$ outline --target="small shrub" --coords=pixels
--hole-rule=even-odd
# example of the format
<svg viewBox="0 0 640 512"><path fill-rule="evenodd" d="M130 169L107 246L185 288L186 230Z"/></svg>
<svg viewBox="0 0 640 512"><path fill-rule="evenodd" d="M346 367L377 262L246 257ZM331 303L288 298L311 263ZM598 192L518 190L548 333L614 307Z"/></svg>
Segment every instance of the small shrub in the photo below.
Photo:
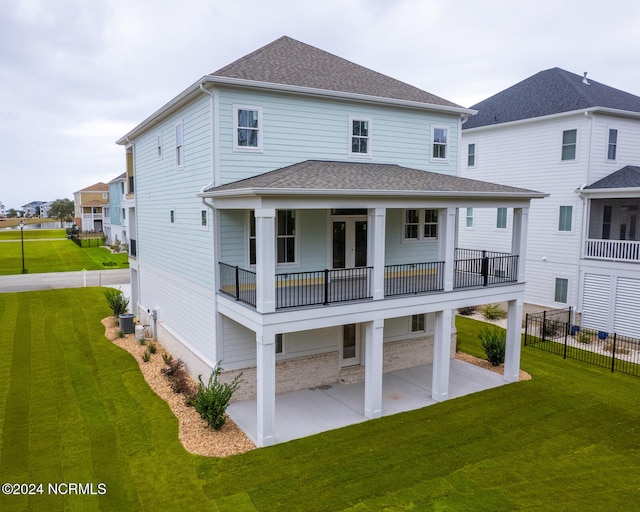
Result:
<svg viewBox="0 0 640 512"><path fill-rule="evenodd" d="M128 307L129 303L129 299L125 297L121 290L107 289L104 294L109 305L115 317L127 312Z"/></svg>
<svg viewBox="0 0 640 512"><path fill-rule="evenodd" d="M119 330L118 333L118 337L120 338L124 338L125 336L125 334L123 330Z"/></svg>
<svg viewBox="0 0 640 512"><path fill-rule="evenodd" d="M148 349L151 354L155 354L157 351L157 346L155 342L151 342L148 347Z"/></svg>
<svg viewBox="0 0 640 512"><path fill-rule="evenodd" d="M466 306L468 307L459 308L458 311L459 314L465 316L470 316L477 312L477 306Z"/></svg>
<svg viewBox="0 0 640 512"><path fill-rule="evenodd" d="M596 332L590 329L582 329L576 333L575 338L577 342L584 344L590 344L594 341L597 334Z"/></svg>
<svg viewBox="0 0 640 512"><path fill-rule="evenodd" d="M552 320L545 320L543 324L543 336L546 338L551 338L558 337L562 333L562 329L563 323L558 321Z"/></svg>
<svg viewBox="0 0 640 512"><path fill-rule="evenodd" d="M615 347L615 355L628 355L631 353L631 349L624 343L618 343ZM613 341L606 341L603 346L603 350L609 352L613 352L614 348Z"/></svg>
<svg viewBox="0 0 640 512"><path fill-rule="evenodd" d="M221 383L218 378L219 375L222 370L219 365L213 371L209 379L208 385L204 385L201 374L198 378L199 382L197 391L195 396L191 402L202 418L215 430L220 430L226 421L226 410L233 394L239 385L242 374L236 376L231 383Z"/></svg>
<svg viewBox="0 0 640 512"><path fill-rule="evenodd" d="M147 362L149 361L151 357L151 352L150 354L149 350L145 350L145 351L142 356L142 358L143 362Z"/></svg>
<svg viewBox="0 0 640 512"><path fill-rule="evenodd" d="M145 345L146 343L146 342L145 338L140 338L142 339L138 339L138 343L141 345Z"/></svg>
<svg viewBox="0 0 640 512"><path fill-rule="evenodd" d="M171 354L165 352L162 355L164 363L168 365L172 362L173 358Z"/></svg>
<svg viewBox="0 0 640 512"><path fill-rule="evenodd" d="M506 332L502 329L495 327L493 329L485 328L478 335L481 345L487 357L492 366L498 366L504 363L506 346Z"/></svg>
<svg viewBox="0 0 640 512"><path fill-rule="evenodd" d="M485 318L489 320L494 320L501 319L506 317L506 313L499 305L495 304L488 304L482 309L482 313Z"/></svg>
<svg viewBox="0 0 640 512"><path fill-rule="evenodd" d="M174 393L180 393L184 394L189 398L193 393L193 392L188 375L184 369L184 362L180 359L170 361L165 368L161 369L161 373L165 374Z"/></svg>

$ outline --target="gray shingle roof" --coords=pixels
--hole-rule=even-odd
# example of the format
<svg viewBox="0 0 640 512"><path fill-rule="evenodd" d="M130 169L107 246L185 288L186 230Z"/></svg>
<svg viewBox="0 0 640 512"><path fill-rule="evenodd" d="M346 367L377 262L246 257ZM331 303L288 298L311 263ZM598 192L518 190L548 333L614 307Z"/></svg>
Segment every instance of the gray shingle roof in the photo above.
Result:
<svg viewBox="0 0 640 512"><path fill-rule="evenodd" d="M284 36L214 72L212 76L232 78L340 92L352 93L460 108L460 106L437 96L314 47L288 37Z"/></svg>
<svg viewBox="0 0 640 512"><path fill-rule="evenodd" d="M583 84L583 77L556 67L538 73L471 107L479 112L463 125L463 129L467 129L571 111L597 107L602 107L636 112L640 112L640 97L605 85L588 78L589 85Z"/></svg>
<svg viewBox="0 0 640 512"><path fill-rule="evenodd" d="M584 188L587 190L620 188L640 188L640 167L628 165Z"/></svg>
<svg viewBox="0 0 640 512"><path fill-rule="evenodd" d="M227 192L255 190L302 191L351 191L365 193L414 192L418 194L470 194L534 196L541 197L541 193L525 189L399 166L390 164L363 163L309 160L242 180L211 188L205 191L205 195Z"/></svg>

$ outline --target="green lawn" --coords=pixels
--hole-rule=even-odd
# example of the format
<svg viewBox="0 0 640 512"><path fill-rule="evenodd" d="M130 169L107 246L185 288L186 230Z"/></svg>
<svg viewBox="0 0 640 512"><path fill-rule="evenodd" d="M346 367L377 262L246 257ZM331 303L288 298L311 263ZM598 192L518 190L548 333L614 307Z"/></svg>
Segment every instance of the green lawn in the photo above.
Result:
<svg viewBox="0 0 640 512"><path fill-rule="evenodd" d="M66 239L66 229L24 229L22 237L26 240L39 239ZM21 234L19 229L12 229L8 230L0 230L0 240L21 240Z"/></svg>
<svg viewBox="0 0 640 512"><path fill-rule="evenodd" d="M59 240L33 240L25 239L24 244L25 267L29 273L35 273L89 270L99 270L121 268L128 268L128 255L124 253L113 254L107 249L101 247L81 248L66 238ZM0 242L0 275L20 274L22 270L22 242L18 241L12 241Z"/></svg>
<svg viewBox="0 0 640 512"><path fill-rule="evenodd" d="M110 313L101 288L0 294L0 482L45 483L43 496L0 496L0 510L229 511L302 511L459 510L463 511L564 510L631 510L640 499L640 380L526 347L523 351L523 368L533 374L533 380L509 385L427 407L224 459L207 458L188 454L179 444L177 421L166 404L149 389L132 357L105 339L100 319ZM47 482L106 483L106 495L47 495ZM459 318L460 346L479 354L474 320Z"/></svg>

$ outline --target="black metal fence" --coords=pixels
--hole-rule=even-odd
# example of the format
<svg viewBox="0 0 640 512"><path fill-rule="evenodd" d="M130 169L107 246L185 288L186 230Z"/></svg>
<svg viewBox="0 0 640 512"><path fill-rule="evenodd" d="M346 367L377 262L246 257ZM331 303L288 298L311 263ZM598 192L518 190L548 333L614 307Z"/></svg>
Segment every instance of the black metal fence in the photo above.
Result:
<svg viewBox="0 0 640 512"><path fill-rule="evenodd" d="M424 293L443 290L444 286L444 262L428 262L422 263L391 265L385 266L385 277L384 292L385 296L394 296Z"/></svg>
<svg viewBox="0 0 640 512"><path fill-rule="evenodd" d="M505 253L482 250L455 248L454 275L454 288L463 288L517 282L518 276L517 266L518 262L518 256Z"/></svg>
<svg viewBox="0 0 640 512"><path fill-rule="evenodd" d="M256 306L256 273L241 268L237 266L233 266L220 262L220 287L219 285L220 292L233 297L237 300L248 304L254 307Z"/></svg>
<svg viewBox="0 0 640 512"><path fill-rule="evenodd" d="M94 247L99 247L104 245L105 240L103 236L97 237L83 237L76 235L69 235L69 239L81 248Z"/></svg>
<svg viewBox="0 0 640 512"><path fill-rule="evenodd" d="M569 308L561 310L552 310L539 313L527 314L525 318L525 345L541 349L568 358L575 359L595 365L636 376L640 376L640 340L618 334L583 328L572 324L572 310Z"/></svg>

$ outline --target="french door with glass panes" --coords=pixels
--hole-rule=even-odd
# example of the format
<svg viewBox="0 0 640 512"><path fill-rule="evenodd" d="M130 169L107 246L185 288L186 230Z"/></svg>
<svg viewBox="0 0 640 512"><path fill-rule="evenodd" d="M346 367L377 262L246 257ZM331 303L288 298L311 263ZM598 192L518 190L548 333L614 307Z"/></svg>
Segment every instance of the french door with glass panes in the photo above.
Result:
<svg viewBox="0 0 640 512"><path fill-rule="evenodd" d="M337 269L367 267L367 218L359 216L353 217L332 216L332 268Z"/></svg>

